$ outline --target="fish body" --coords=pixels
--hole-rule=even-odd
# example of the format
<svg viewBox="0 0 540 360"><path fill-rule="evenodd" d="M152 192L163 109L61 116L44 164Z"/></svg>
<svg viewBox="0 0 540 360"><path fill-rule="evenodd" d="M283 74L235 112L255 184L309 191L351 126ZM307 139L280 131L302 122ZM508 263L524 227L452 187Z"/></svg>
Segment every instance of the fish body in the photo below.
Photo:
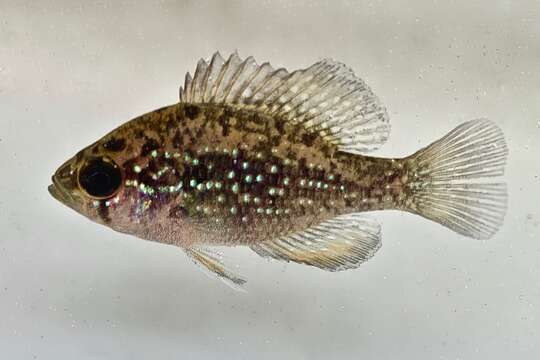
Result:
<svg viewBox="0 0 540 360"><path fill-rule="evenodd" d="M131 120L79 152L58 169L49 190L54 197L96 222L138 237L181 247L196 261L229 282L239 285L244 281L225 268L218 258L201 247L214 245L249 246L261 256L302 263L333 271L357 267L380 248L380 227L376 222L360 215L366 211L394 209L417 213L465 235L480 238L490 237L502 223L506 204L506 191L503 183L486 183L477 180L502 175L507 152L502 131L488 120L476 120L463 124L445 137L408 157L392 159L364 155L386 141L389 131L388 115L369 88L346 67L329 59L290 74L284 70L274 70L267 64L257 65L251 57L242 62L235 53L225 62L217 53L210 62L200 61L193 79L188 73L179 103L156 110Z"/></svg>

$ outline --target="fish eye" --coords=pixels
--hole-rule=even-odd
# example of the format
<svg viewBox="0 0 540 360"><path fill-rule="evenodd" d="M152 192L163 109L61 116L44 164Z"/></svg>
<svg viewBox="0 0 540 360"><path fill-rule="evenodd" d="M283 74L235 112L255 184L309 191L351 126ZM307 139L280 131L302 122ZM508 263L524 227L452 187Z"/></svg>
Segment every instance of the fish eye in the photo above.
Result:
<svg viewBox="0 0 540 360"><path fill-rule="evenodd" d="M106 198L117 192L120 187L122 180L122 174L119 168L112 160L105 158L98 158L87 163L79 170L78 177L78 181L81 188L90 196L96 198Z"/></svg>

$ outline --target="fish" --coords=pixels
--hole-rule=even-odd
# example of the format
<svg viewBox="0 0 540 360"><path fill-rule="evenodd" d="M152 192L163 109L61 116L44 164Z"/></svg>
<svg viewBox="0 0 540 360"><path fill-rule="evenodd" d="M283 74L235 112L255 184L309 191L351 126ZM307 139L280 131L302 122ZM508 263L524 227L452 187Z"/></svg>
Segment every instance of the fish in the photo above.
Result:
<svg viewBox="0 0 540 360"><path fill-rule="evenodd" d="M179 247L201 268L232 286L241 288L247 281L227 264L220 249L230 246L245 246L265 258L308 265L329 271L356 269L381 248L381 227L378 221L364 213L383 210L397 210L419 215L440 224L464 236L477 239L490 239L503 224L507 203L507 188L502 180L508 151L502 130L489 119L475 119L461 124L446 135L408 156L399 158L382 158L368 155L389 140L390 123L387 111L370 87L347 66L332 59L324 59L304 69L290 72L283 68L276 69L268 62L258 64L252 56L243 59L235 52L225 60L217 51L209 60L200 59L193 76L188 72L177 103L157 109L128 121L77 153L57 169L48 190L55 199L91 220L117 231L143 239Z"/></svg>

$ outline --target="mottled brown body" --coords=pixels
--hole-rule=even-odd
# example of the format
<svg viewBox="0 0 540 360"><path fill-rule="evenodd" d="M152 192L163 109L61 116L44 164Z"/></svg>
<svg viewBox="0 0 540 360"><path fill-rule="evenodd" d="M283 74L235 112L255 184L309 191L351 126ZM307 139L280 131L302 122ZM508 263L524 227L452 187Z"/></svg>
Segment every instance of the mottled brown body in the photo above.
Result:
<svg viewBox="0 0 540 360"><path fill-rule="evenodd" d="M365 211L396 209L412 212L439 223L463 235L480 239L490 238L501 225L505 214L507 194L505 184L487 179L503 175L508 150L501 129L489 120L479 119L463 123L438 140L403 159L386 159L364 156L386 142L390 129L387 111L368 86L346 66L330 59L322 60L305 69L289 72L284 69L274 69L269 63L257 64L251 56L243 60L233 53L226 61L216 52L209 61L200 60L193 77L188 73L180 90L180 103L150 112L126 123L78 153L55 172L49 192L58 200L94 221L140 238L179 246L195 261L230 284L241 285L246 281L228 269L219 257L201 245L247 245L260 256L310 265L329 271L353 269L372 257L381 246L381 227L376 221L358 214Z"/></svg>
<svg viewBox="0 0 540 360"><path fill-rule="evenodd" d="M222 244L252 244L306 229L323 221L342 214L364 211L401 208L407 196L402 184L407 180L403 160L375 158L340 152L337 147L324 141L316 132L307 132L303 126L244 109L237 109L228 105L202 104L176 104L144 115L129 122L112 132L103 139L103 146L89 146L96 156L106 154L120 164L124 174L124 188L118 195L119 201L103 200L98 207L100 217L105 224L112 212L116 213L116 221L108 225L120 231L133 233L146 239L186 246L193 243Z"/></svg>

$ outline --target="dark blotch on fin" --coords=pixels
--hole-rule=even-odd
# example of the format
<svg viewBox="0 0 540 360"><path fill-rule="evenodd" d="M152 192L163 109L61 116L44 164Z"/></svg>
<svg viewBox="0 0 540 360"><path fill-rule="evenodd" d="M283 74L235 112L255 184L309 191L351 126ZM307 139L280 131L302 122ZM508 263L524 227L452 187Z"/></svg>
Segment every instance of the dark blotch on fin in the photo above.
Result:
<svg viewBox="0 0 540 360"><path fill-rule="evenodd" d="M103 144L103 147L107 150L115 152L123 151L126 145L125 139L121 138L112 138Z"/></svg>
<svg viewBox="0 0 540 360"><path fill-rule="evenodd" d="M313 144L318 135L317 133L316 133L307 132L302 135L302 140L303 144L309 147L313 146Z"/></svg>
<svg viewBox="0 0 540 360"><path fill-rule="evenodd" d="M192 120L198 117L200 110L198 106L194 105L186 105L184 108L184 110L185 116Z"/></svg>

